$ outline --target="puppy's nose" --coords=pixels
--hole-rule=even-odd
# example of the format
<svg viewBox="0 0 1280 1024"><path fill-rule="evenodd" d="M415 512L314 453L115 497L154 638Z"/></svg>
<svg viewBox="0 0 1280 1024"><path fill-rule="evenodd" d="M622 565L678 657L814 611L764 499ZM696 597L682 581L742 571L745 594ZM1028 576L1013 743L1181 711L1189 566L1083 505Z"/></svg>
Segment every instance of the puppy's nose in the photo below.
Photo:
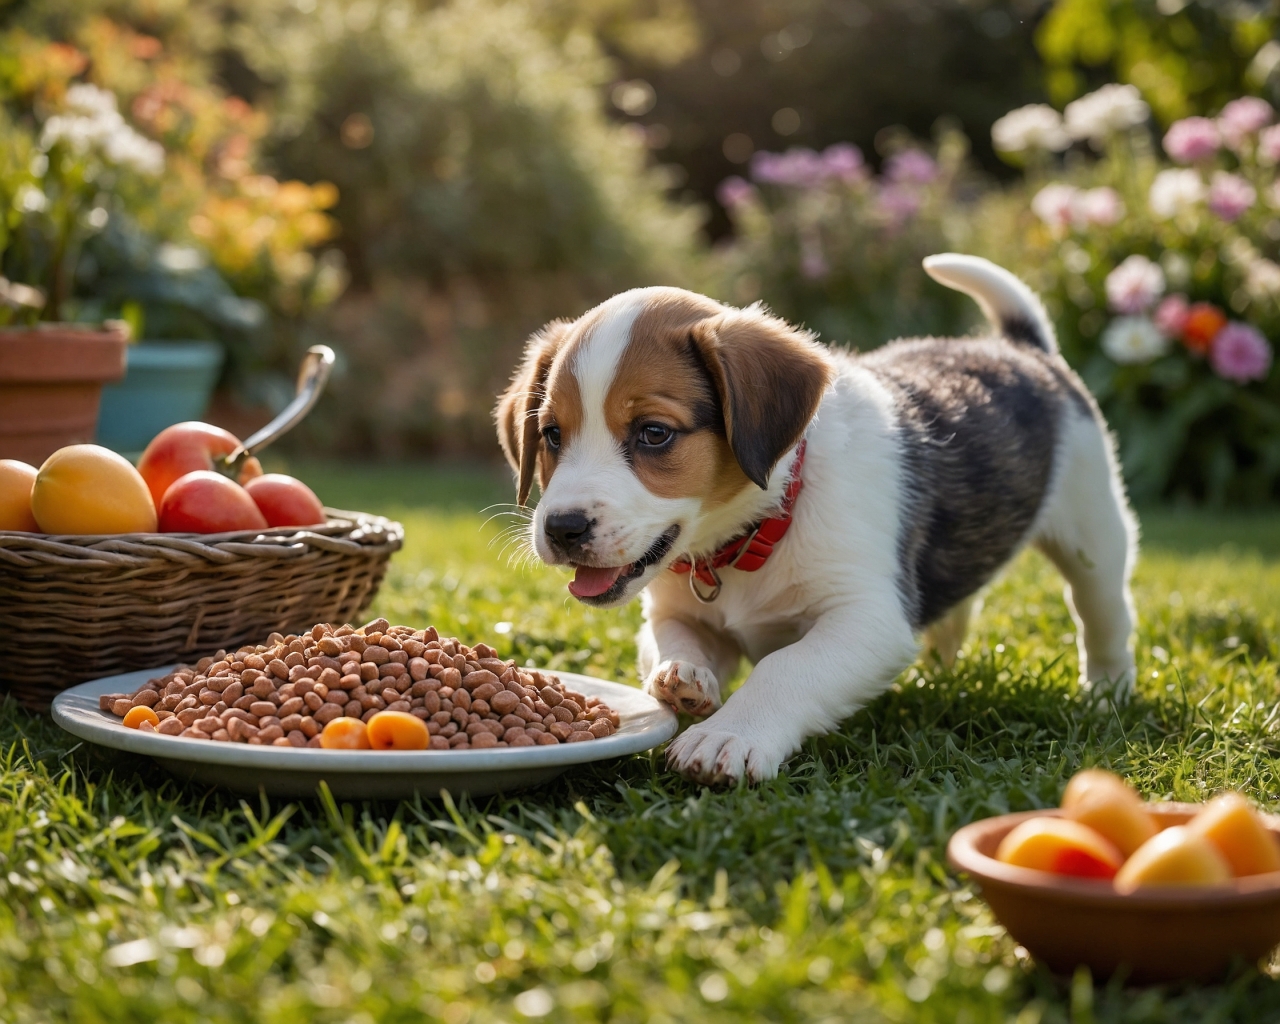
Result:
<svg viewBox="0 0 1280 1024"><path fill-rule="evenodd" d="M573 552L589 539L593 523L582 510L569 510L549 513L546 517L544 524L545 533L552 544L566 554Z"/></svg>

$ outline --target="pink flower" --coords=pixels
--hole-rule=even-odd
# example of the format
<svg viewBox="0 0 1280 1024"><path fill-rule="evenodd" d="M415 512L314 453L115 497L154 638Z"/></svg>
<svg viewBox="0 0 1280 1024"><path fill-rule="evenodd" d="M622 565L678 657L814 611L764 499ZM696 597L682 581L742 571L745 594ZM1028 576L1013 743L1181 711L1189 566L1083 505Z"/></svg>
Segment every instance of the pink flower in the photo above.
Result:
<svg viewBox="0 0 1280 1024"><path fill-rule="evenodd" d="M1092 225L1107 227L1116 224L1125 214L1125 206L1118 193L1112 188L1104 186L1079 192L1074 198L1072 205L1072 217L1077 226Z"/></svg>
<svg viewBox="0 0 1280 1024"><path fill-rule="evenodd" d="M1189 305L1187 297L1181 294L1171 294L1161 301L1153 316L1154 323L1167 338L1179 338L1182 334L1187 321L1189 310Z"/></svg>
<svg viewBox="0 0 1280 1024"><path fill-rule="evenodd" d="M716 197L723 207L728 210L733 210L748 203L756 194L755 187L737 175L724 179L718 186L716 190Z"/></svg>
<svg viewBox="0 0 1280 1024"><path fill-rule="evenodd" d="M867 174L864 158L859 148L851 143L836 143L826 148L821 156L828 176L832 179L851 183L864 179Z"/></svg>
<svg viewBox="0 0 1280 1024"><path fill-rule="evenodd" d="M1171 125L1163 140L1164 149L1171 159L1179 163L1188 164L1198 162L1214 155L1221 145L1221 137L1217 126L1212 120L1202 117L1190 117L1178 121Z"/></svg>
<svg viewBox="0 0 1280 1024"><path fill-rule="evenodd" d="M885 175L890 181L902 183L927 184L937 176L938 168L933 159L921 150L912 148L904 150L889 157L885 166Z"/></svg>
<svg viewBox="0 0 1280 1024"><path fill-rule="evenodd" d="M1246 96L1232 101L1225 106L1218 116L1217 123L1224 143L1233 150L1239 149L1247 137L1270 123L1274 116L1274 110L1266 101L1256 97Z"/></svg>
<svg viewBox="0 0 1280 1024"><path fill-rule="evenodd" d="M1211 366L1220 377L1242 384L1266 378L1272 362L1272 350L1266 338L1252 325L1233 320L1214 337L1209 359Z"/></svg>
<svg viewBox="0 0 1280 1024"><path fill-rule="evenodd" d="M1260 133L1258 147L1258 157L1262 162L1273 165L1280 162L1280 124L1265 129Z"/></svg>
<svg viewBox="0 0 1280 1024"><path fill-rule="evenodd" d="M1039 219L1051 228L1061 232L1070 226L1074 218L1074 207L1078 190L1073 186L1057 183L1053 183L1042 188L1031 201L1031 209Z"/></svg>
<svg viewBox="0 0 1280 1024"><path fill-rule="evenodd" d="M808 188L821 184L826 178L825 167L819 154L810 149L793 148L784 153L757 152L751 161L751 176L758 182L798 188Z"/></svg>
<svg viewBox="0 0 1280 1024"><path fill-rule="evenodd" d="M890 185L883 188L880 192L877 203L879 211L891 228L898 228L917 213L921 202L917 193L913 190L896 185Z"/></svg>
<svg viewBox="0 0 1280 1024"><path fill-rule="evenodd" d="M1257 197L1256 189L1243 177L1218 170L1213 176L1208 195L1208 205L1210 210L1224 221L1233 222L1253 205Z"/></svg>
<svg viewBox="0 0 1280 1024"><path fill-rule="evenodd" d="M1110 308L1117 312L1130 315L1146 312L1157 301L1165 286L1165 276L1159 265L1142 255L1135 254L1128 257L1108 274L1105 283L1105 290Z"/></svg>

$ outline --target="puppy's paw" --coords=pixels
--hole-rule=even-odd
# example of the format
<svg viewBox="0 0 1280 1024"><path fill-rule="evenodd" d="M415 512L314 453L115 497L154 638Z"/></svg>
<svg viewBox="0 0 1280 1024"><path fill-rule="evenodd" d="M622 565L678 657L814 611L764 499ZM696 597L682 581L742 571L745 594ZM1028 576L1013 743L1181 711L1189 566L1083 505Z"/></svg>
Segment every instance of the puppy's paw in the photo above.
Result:
<svg viewBox="0 0 1280 1024"><path fill-rule="evenodd" d="M759 738L752 738L716 726L716 718L707 722L695 724L672 741L667 750L668 765L686 777L706 785L731 784L745 776L752 784L774 778L785 756L770 748L771 744Z"/></svg>
<svg viewBox="0 0 1280 1024"><path fill-rule="evenodd" d="M650 675L645 684L646 692L669 705L674 709L698 716L706 716L717 710L721 705L718 682L712 670L688 662L673 660L666 660L659 664Z"/></svg>

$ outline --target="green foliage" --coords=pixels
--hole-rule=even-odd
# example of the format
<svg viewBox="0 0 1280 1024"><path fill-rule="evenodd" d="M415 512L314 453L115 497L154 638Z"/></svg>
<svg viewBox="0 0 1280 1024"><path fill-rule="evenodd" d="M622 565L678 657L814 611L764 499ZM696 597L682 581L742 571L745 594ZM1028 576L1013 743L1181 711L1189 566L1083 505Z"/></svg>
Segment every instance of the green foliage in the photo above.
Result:
<svg viewBox="0 0 1280 1024"><path fill-rule="evenodd" d="M1280 63L1280 48L1273 41L1277 24L1276 8L1271 4L1221 3L1216 0L1056 0L1036 31L1036 44L1046 66L1046 81L1051 98L1061 105L1086 91L1090 84L1116 79L1138 86L1163 124L1205 109L1217 109L1233 97L1267 86L1274 91L1280 80L1271 75Z"/></svg>
<svg viewBox="0 0 1280 1024"><path fill-rule="evenodd" d="M1039 557L1025 556L992 589L955 671L921 663L833 735L807 744L777 781L755 789L703 790L665 772L660 753L577 769L537 791L506 799L337 804L325 796L288 805L236 798L178 783L149 761L77 744L48 721L5 704L0 712L0 888L0 1016L16 1021L410 1021L484 1024L533 1018L555 1021L1042 1021L1272 1021L1280 1011L1274 964L1240 967L1222 985L1137 988L1054 979L1023 957L968 883L944 867L943 846L954 828L981 815L1054 804L1072 771L1096 763L1123 771L1147 797L1196 800L1231 785L1274 810L1280 750L1275 734L1280 547L1271 521L1167 513L1145 520L1149 547L1137 571L1139 699L1111 712L1080 698L1060 581ZM402 514L409 538L374 611L493 639L504 653L631 679L636 607L606 613L567 602L556 570L509 570L478 515L394 503L396 493L452 505L454 493L483 502L497 481L424 469L343 471L329 465L306 474L327 502Z"/></svg>

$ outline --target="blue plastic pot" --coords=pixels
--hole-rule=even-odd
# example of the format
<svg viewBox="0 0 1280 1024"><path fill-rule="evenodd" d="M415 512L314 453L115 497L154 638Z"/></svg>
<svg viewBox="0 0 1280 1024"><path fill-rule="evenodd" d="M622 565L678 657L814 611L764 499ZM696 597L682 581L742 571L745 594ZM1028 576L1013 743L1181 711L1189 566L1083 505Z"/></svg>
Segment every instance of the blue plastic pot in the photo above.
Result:
<svg viewBox="0 0 1280 1024"><path fill-rule="evenodd" d="M142 342L128 346L126 375L120 382L103 388L96 434L97 442L121 453L140 453L155 435L172 424L189 420L199 420L204 414L221 369L224 353L221 344L207 341Z"/></svg>

